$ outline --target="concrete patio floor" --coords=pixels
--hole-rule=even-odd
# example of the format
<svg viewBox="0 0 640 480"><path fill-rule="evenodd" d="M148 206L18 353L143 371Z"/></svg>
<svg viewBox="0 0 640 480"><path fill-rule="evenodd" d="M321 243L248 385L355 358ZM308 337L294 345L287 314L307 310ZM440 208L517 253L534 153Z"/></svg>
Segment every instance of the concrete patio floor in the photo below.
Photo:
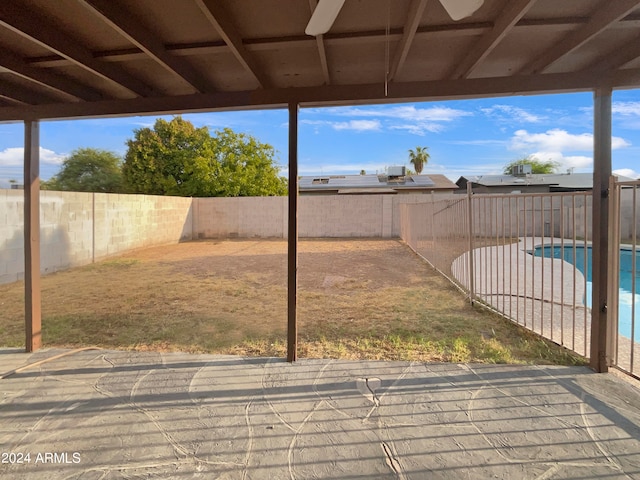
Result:
<svg viewBox="0 0 640 480"><path fill-rule="evenodd" d="M291 365L277 359L150 352L43 350L31 355L8 349L0 350L0 410L0 479L119 479L140 478L265 479L465 478L538 479L565 478L640 478L640 389L610 374L595 374L583 367L438 364L325 360L303 360Z"/></svg>

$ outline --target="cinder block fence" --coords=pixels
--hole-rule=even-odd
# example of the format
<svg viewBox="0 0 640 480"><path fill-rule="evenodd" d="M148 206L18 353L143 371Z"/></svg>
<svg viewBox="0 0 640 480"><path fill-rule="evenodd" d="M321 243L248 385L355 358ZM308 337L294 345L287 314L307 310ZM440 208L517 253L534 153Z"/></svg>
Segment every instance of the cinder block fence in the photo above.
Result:
<svg viewBox="0 0 640 480"><path fill-rule="evenodd" d="M207 238L287 238L287 197L189 198L140 195L109 194L41 191L41 270L43 274L87 264L139 248ZM425 203L431 201L431 195L411 194L407 195L354 195L302 196L299 200L299 237L354 237L387 238L400 237L399 204L404 203ZM24 274L23 191L0 190L0 283L8 283L22 279Z"/></svg>

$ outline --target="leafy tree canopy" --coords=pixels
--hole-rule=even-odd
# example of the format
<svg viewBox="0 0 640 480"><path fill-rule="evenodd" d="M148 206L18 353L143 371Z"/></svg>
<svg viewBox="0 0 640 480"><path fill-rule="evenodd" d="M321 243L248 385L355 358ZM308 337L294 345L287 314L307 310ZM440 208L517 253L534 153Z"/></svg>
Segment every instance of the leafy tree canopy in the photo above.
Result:
<svg viewBox="0 0 640 480"><path fill-rule="evenodd" d="M542 161L532 156L528 156L520 159L515 160L505 165L503 172L506 175L511 175L514 167L518 165L531 165L533 174L550 174L555 173L560 166L558 162L550 161Z"/></svg>
<svg viewBox="0 0 640 480"><path fill-rule="evenodd" d="M68 191L114 193L123 192L123 182L121 168L121 158L115 153L104 150L89 148L81 148L72 152L70 156L64 160L60 172L42 185L43 189Z"/></svg>
<svg viewBox="0 0 640 480"><path fill-rule="evenodd" d="M211 136L207 127L196 128L189 122L178 116L170 121L158 119L153 128L142 128L134 131L134 139L126 141L128 148L123 169L124 178L130 189L137 193L201 197L218 196L254 196L285 195L287 190L286 180L278 175L279 169L274 160L275 151L271 145L261 143L252 136L235 132L227 127Z"/></svg>

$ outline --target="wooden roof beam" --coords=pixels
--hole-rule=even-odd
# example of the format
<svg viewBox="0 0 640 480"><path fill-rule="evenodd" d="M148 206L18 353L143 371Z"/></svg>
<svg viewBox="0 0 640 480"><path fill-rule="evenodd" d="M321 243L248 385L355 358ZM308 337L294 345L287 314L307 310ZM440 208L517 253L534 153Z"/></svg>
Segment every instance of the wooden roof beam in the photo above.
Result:
<svg viewBox="0 0 640 480"><path fill-rule="evenodd" d="M0 93L0 104L3 107L9 106L13 107L18 106L25 105L25 103L3 95L4 94Z"/></svg>
<svg viewBox="0 0 640 480"><path fill-rule="evenodd" d="M615 72L605 77L599 74L587 74L580 72L522 76L511 76L452 80L448 79L418 82L393 82L389 84L387 96L379 83L354 85L338 85L296 88L282 88L162 97L108 100L88 103L74 103L7 107L0 109L0 122L35 119L52 119L199 112L218 110L269 108L283 108L291 102L296 102L307 107L440 100L504 96L509 95L590 91L599 85L607 85L616 88L636 87L640 82L640 69L628 69Z"/></svg>
<svg viewBox="0 0 640 480"><path fill-rule="evenodd" d="M194 68L184 59L171 54L157 35L150 31L139 19L135 18L123 7L112 0L80 0L85 7L108 24L115 30L163 67L176 74L192 86L197 92L204 93L215 91L208 79Z"/></svg>
<svg viewBox="0 0 640 480"><path fill-rule="evenodd" d="M38 92L34 92L21 86L12 84L2 80L0 83L0 97L24 104L28 105L51 104L56 102L55 97Z"/></svg>
<svg viewBox="0 0 640 480"><path fill-rule="evenodd" d="M640 57L640 35L631 41L626 43L624 48L617 48L616 50L608 52L597 60L582 70L588 72L604 72L616 70L622 67L626 64Z"/></svg>
<svg viewBox="0 0 640 480"><path fill-rule="evenodd" d="M498 45L502 40L517 24L533 5L536 0L506 0L499 15L494 22L493 28L484 34L462 61L457 64L450 76L452 78L467 78L473 71Z"/></svg>
<svg viewBox="0 0 640 480"><path fill-rule="evenodd" d="M56 92L61 93L79 100L92 101L103 99L102 95L94 90L78 83L70 79L51 72L45 69L32 66L23 59L6 50L0 50L0 66L21 77L48 88Z"/></svg>
<svg viewBox="0 0 640 480"><path fill-rule="evenodd" d="M327 58L324 40L324 35L316 35L315 40L317 45L320 62L324 80L326 85L331 84L331 80L328 65L328 60ZM317 0L309 0L309 5L312 13L314 12L317 5Z"/></svg>
<svg viewBox="0 0 640 480"><path fill-rule="evenodd" d="M35 11L24 6L15 0L1 0L0 5L0 24L14 32L50 50L92 73L125 88L137 96L152 96L154 93L153 89L128 73L118 65L106 63L95 59L92 52L74 39L68 36L42 16Z"/></svg>
<svg viewBox="0 0 640 480"><path fill-rule="evenodd" d="M465 36L479 36L493 29L493 24L489 22L476 22L451 25L422 25L417 27L415 38L443 39ZM290 36L273 38L255 38L243 40L243 44L248 53L286 48L296 48L306 46L315 39L305 35ZM327 45L340 46L386 40L387 36L384 30L377 31L328 33L322 36L325 49ZM165 45L166 50L173 56L183 56L225 53L231 51L224 41L216 41ZM516 28L555 26L576 27L587 23L586 17L564 17L551 19L530 19L524 18L517 22ZM117 62L141 58L145 58L145 53L138 48L132 46L131 48L94 52L94 57L105 62ZM55 67L70 64L69 60L55 55L45 57L31 58L27 59L28 64L40 67ZM393 27L388 38L393 41L401 41L403 34L403 29ZM630 16L617 23L614 27L631 28L636 21Z"/></svg>
<svg viewBox="0 0 640 480"><path fill-rule="evenodd" d="M232 19L219 0L195 0L195 1L211 24L215 27L236 58L244 68L255 80L262 88L269 88L270 82L249 51L245 48L242 38L237 29Z"/></svg>
<svg viewBox="0 0 640 480"><path fill-rule="evenodd" d="M403 34L394 56L388 78L391 82L401 70L404 65L407 56L414 39L426 6L428 0L412 0L409 9L406 21L403 30Z"/></svg>
<svg viewBox="0 0 640 480"><path fill-rule="evenodd" d="M590 17L589 21L584 25L565 36L560 42L555 44L541 55L535 60L521 69L518 73L525 75L536 73L541 73L561 58L578 48L613 24L624 18L640 6L640 0L617 0L613 2L607 0L602 2Z"/></svg>

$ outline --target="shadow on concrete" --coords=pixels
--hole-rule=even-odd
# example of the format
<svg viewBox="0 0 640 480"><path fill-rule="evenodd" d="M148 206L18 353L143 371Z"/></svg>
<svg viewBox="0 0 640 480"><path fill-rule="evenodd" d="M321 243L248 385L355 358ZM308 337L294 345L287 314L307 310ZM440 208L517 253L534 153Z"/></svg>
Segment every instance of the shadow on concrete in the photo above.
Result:
<svg viewBox="0 0 640 480"><path fill-rule="evenodd" d="M84 351L39 364L38 371L27 371L0 380L5 397L0 412L0 440L7 451L79 453L81 461L76 464L0 465L0 472L15 478L73 478L88 475L122 478L133 475L166 478L460 478L603 478L636 478L640 473L640 391L614 376L593 373L582 367L553 367L310 360L292 364L274 360L198 355L100 351ZM52 351L21 358L23 362L37 361L61 352Z"/></svg>

